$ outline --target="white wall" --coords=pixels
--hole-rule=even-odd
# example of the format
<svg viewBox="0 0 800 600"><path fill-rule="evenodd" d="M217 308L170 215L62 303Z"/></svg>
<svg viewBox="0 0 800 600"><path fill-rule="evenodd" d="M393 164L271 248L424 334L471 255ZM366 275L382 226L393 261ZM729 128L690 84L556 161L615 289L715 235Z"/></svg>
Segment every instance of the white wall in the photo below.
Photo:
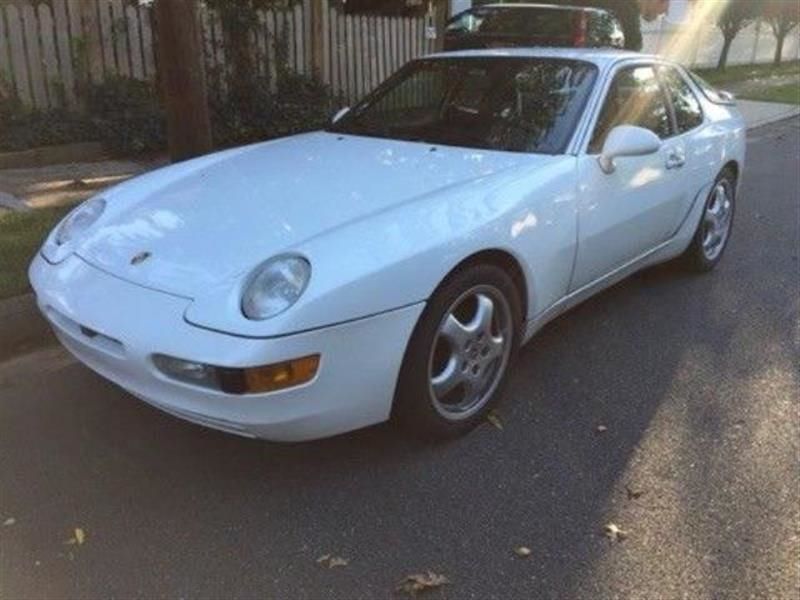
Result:
<svg viewBox="0 0 800 600"><path fill-rule="evenodd" d="M471 7L472 3L472 0L450 0L450 14L452 15L467 9Z"/></svg>

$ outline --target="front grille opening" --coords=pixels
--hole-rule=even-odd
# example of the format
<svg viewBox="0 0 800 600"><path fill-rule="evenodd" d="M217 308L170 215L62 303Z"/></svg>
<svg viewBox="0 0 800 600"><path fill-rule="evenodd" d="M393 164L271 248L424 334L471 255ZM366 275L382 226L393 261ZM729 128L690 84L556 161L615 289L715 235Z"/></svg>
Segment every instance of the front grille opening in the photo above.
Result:
<svg viewBox="0 0 800 600"><path fill-rule="evenodd" d="M82 333L86 336L90 338L94 338L98 336L99 332L82 325L80 325L79 328Z"/></svg>
<svg viewBox="0 0 800 600"><path fill-rule="evenodd" d="M55 309L47 306L46 313L56 328L68 334L73 338L79 341L83 341L87 346L97 348L117 357L123 357L125 353L125 349L124 345L120 340L106 335L94 329L77 322L61 313Z"/></svg>

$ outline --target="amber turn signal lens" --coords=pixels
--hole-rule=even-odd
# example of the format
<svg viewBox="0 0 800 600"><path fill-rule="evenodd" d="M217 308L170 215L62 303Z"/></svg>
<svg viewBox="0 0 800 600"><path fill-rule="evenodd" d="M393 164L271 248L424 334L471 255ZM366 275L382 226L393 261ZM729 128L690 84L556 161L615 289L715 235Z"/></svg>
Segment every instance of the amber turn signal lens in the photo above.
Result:
<svg viewBox="0 0 800 600"><path fill-rule="evenodd" d="M313 379L318 370L320 355L312 355L280 363L242 369L243 383L243 393L261 393L283 389L300 385Z"/></svg>

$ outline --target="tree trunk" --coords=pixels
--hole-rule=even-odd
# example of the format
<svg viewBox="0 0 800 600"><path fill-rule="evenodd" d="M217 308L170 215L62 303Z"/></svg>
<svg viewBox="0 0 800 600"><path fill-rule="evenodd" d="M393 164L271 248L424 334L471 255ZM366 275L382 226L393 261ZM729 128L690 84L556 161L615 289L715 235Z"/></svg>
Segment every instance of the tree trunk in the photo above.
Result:
<svg viewBox="0 0 800 600"><path fill-rule="evenodd" d="M776 35L776 45L773 63L778 66L782 60L782 53L786 34L781 35Z"/></svg>
<svg viewBox="0 0 800 600"><path fill-rule="evenodd" d="M169 155L173 163L209 152L212 148L211 131L203 57L202 35L195 0L163 0L155 3L158 40L158 64L163 100L166 108Z"/></svg>
<svg viewBox="0 0 800 600"><path fill-rule="evenodd" d="M725 37L723 43L723 47L722 47L718 62L717 69L724 71L726 67L728 57L731 44L732 44L733 38Z"/></svg>

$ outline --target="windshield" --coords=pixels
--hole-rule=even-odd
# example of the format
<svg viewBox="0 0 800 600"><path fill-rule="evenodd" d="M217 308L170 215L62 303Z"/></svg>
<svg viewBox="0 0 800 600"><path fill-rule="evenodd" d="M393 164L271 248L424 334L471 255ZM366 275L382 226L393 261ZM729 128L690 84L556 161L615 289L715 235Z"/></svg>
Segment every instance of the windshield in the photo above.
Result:
<svg viewBox="0 0 800 600"><path fill-rule="evenodd" d="M596 68L590 63L572 60L497 56L424 59L411 62L364 99L328 130L334 132L449 145L509 151L560 154L565 150L595 80Z"/></svg>

